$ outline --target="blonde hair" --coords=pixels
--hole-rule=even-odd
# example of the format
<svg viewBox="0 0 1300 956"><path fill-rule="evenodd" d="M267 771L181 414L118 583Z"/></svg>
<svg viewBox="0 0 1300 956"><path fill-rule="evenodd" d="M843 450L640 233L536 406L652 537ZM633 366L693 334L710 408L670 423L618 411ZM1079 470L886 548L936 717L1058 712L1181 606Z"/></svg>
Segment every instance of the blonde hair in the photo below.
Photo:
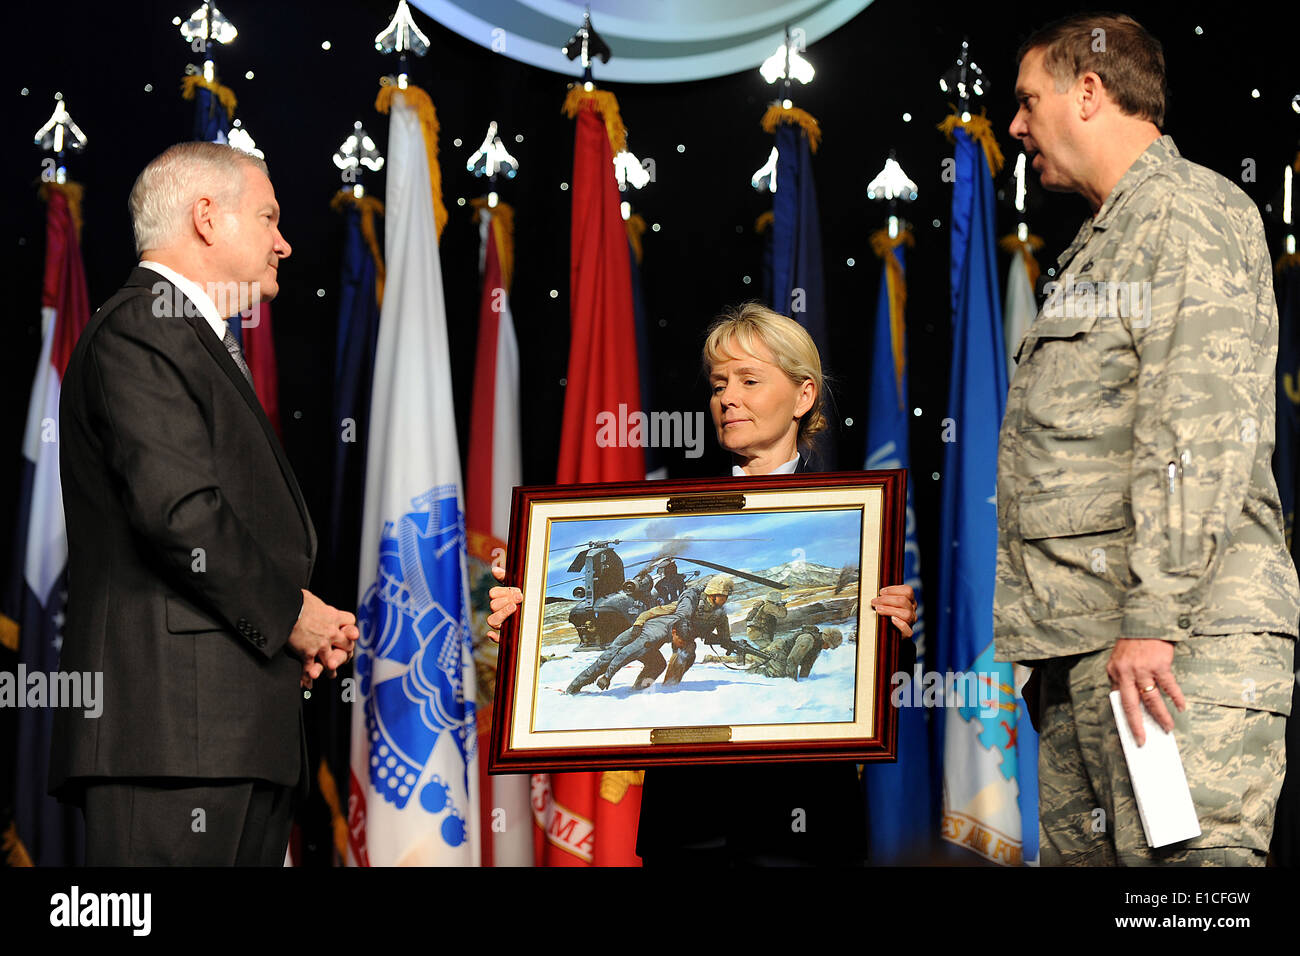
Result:
<svg viewBox="0 0 1300 956"><path fill-rule="evenodd" d="M810 408L799 420L796 442L806 454L811 448L813 438L829 426L823 412L823 375L819 352L809 333L795 321L757 302L747 302L723 312L709 328L703 350L703 360L706 376L714 366L736 357L728 348L734 342L736 348L757 357L756 345L762 345L773 357L773 362L797 388L810 379L814 386L814 398Z"/></svg>
<svg viewBox="0 0 1300 956"><path fill-rule="evenodd" d="M268 175L267 165L260 158L225 144L202 142L187 142L174 145L152 160L136 179L128 203L138 256L147 250L165 248L181 239L185 232L194 203L205 194L223 203L239 204L243 189L243 168L250 165Z"/></svg>

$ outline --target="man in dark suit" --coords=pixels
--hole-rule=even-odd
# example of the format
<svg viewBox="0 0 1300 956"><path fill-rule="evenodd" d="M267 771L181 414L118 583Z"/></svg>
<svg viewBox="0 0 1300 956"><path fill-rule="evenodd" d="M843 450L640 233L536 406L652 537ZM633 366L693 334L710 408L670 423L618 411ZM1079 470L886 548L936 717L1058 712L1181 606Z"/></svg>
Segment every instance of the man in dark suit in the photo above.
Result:
<svg viewBox="0 0 1300 956"><path fill-rule="evenodd" d="M307 591L318 542L287 458L253 390L249 372L225 319L276 295L278 263L292 251L278 230L279 210L264 162L224 145L186 142L152 160L135 183L130 204L140 265L84 330L65 373L60 414L62 488L69 540L68 600L60 669L104 674L102 717L65 709L55 712L50 791L85 808L88 864L280 865L287 845L294 801L308 780L299 688L348 659L357 635L353 614L330 607Z"/></svg>

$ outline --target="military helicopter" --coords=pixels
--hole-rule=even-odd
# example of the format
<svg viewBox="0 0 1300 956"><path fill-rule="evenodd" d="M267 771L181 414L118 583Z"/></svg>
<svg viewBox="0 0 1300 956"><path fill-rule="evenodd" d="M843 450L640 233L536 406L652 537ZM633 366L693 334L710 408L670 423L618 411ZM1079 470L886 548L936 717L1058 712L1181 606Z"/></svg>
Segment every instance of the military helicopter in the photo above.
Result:
<svg viewBox="0 0 1300 956"><path fill-rule="evenodd" d="M615 549L616 545L635 542L664 540L677 542L682 539L656 539L649 538L593 541L572 547L580 548L567 569L570 573L582 570L582 578L561 582L559 586L581 581L571 592L579 602L571 609L568 620L578 633L578 651L599 651L630 626L640 613L660 603L649 584L649 575L673 562L684 562L727 573L780 590L789 586L732 567L678 555L662 555L625 565ZM630 580L627 576L629 569L640 565L649 565ZM699 576L700 570L692 570L681 576L683 581ZM731 541L752 539L690 539L692 543L706 540ZM552 596L545 599L547 603L565 599ZM564 552L570 548L553 549Z"/></svg>

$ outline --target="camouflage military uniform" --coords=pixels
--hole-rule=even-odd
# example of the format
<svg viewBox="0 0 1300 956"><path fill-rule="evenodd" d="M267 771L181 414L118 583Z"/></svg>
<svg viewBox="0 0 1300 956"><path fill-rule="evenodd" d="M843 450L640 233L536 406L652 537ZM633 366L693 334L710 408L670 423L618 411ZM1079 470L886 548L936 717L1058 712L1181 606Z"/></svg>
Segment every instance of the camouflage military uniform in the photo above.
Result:
<svg viewBox="0 0 1300 956"><path fill-rule="evenodd" d="M1284 765L1284 715L1289 714L1300 586L1284 542L1278 497L1270 465L1274 439L1274 375L1278 330L1269 259L1258 211L1245 194L1219 175L1180 158L1171 138L1162 136L1136 160L1058 261L1058 283L1020 344L1000 439L997 492L999 539L994 617L997 659L1035 663L1040 669L1040 834L1043 862L1259 862L1266 850ZM1189 702L1175 729L1203 831L1201 838L1153 852L1144 844L1108 700L1107 660L1118 638L1158 639L1175 643L1173 671Z"/></svg>
<svg viewBox="0 0 1300 956"><path fill-rule="evenodd" d="M757 660L751 669L771 677L788 677L798 680L807 678L821 653L828 638L833 647L839 644L839 632L833 629L823 634L819 628L813 625L806 625L794 633L774 640L763 651L771 657L770 661Z"/></svg>
<svg viewBox="0 0 1300 956"><path fill-rule="evenodd" d="M783 604L775 600L763 599L754 605L746 619L747 639L757 647L762 649L773 640L779 621L787 617L787 609Z"/></svg>

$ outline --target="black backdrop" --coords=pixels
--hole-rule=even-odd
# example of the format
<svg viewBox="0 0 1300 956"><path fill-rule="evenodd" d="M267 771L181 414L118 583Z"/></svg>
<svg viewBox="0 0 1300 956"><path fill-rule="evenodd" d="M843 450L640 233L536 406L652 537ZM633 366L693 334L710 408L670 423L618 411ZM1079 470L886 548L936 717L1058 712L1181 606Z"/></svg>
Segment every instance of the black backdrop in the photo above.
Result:
<svg viewBox="0 0 1300 956"><path fill-rule="evenodd" d="M920 188L920 199L903 213L916 225L916 249L909 254L908 332L911 382L913 475L925 572L933 570L949 353L947 269L950 186L941 181L941 163L952 151L936 128L950 101L937 85L966 35L991 87L985 105L1007 156L998 235L1014 229L1009 174L1019 148L1005 131L1014 113L1015 50L1030 29L1090 4L948 4L880 0L806 53L819 72L795 100L821 121L824 142L814 162L821 209L831 342L830 365L842 467L862 467L872 320L881 270L867 240L886 212L864 195L890 148ZM0 366L4 414L0 416L0 541L11 540L24 414L38 348L44 208L35 191L42 157L30 137L48 119L58 89L91 145L69 162L70 176L86 186L83 244L92 308L113 293L134 263L125 199L138 169L167 145L189 137L194 107L178 96L185 64L198 61L170 21L198 6L195 0L29 6L8 10L3 56L8 202L1 207L9 296ZM370 42L393 14L394 0L229 1L221 7L241 31L235 44L216 53L220 78L239 98L238 114L267 155L294 256L284 265L274 315L285 443L321 532L327 515L331 461L338 432L329 412L342 220L327 206L341 179L329 158L359 118L385 149L388 123L372 109L380 75L396 69ZM458 426L464 456L477 318L477 232L459 199L482 194L463 163L494 118L522 171L501 193L517 210L516 265L512 304L521 349L525 483L554 481L567 360L569 206L573 124L559 112L569 77L526 66L467 41L416 12L432 49L411 67L412 80L430 92L440 116L444 198L452 215L441 246ZM704 327L719 308L760 294L762 249L752 223L771 203L748 185L772 144L758 124L773 90L754 70L713 80L661 85L614 84L635 154L655 161L656 181L631 197L635 210L662 230L645 234L644 282L654 366L654 409L703 410L707 397L698 357ZM1171 94L1166 127L1185 155L1238 181L1261 207L1275 254L1281 247L1280 186L1282 165L1295 158L1300 118L1289 106L1300 84L1293 54L1300 14L1279 5L1129 4L1126 8L1165 43ZM1047 242L1039 258L1046 267L1069 241L1088 210L1078 197L1047 194L1030 185L1028 222ZM672 477L717 473L727 464L710 436L704 458L668 457ZM337 585L324 597L347 606L356 593ZM382 198L383 173L367 177L367 187ZM1255 162L1257 182L1241 181L1246 160Z"/></svg>

